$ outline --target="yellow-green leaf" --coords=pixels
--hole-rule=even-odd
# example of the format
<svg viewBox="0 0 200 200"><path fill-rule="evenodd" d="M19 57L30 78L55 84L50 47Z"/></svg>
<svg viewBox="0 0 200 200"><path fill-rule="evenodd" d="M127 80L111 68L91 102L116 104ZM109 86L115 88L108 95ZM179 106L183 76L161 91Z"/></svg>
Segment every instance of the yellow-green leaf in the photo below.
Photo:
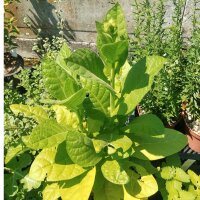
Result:
<svg viewBox="0 0 200 200"><path fill-rule="evenodd" d="M91 139L84 134L77 131L74 131L67 134L66 141L66 148L69 156L73 162L83 167L95 166L102 158L101 155L100 155L96 153Z"/></svg>
<svg viewBox="0 0 200 200"><path fill-rule="evenodd" d="M132 134L132 139L135 143L136 144L135 151L132 156L136 157L140 159L148 160L155 160L160 159L173 154L179 151L187 145L187 139L185 135L175 130L166 128L163 134L157 135L146 134L142 134L142 136ZM179 141L178 143L176 142Z"/></svg>
<svg viewBox="0 0 200 200"><path fill-rule="evenodd" d="M140 199L142 198L139 199L129 194L126 190L124 186L123 185L124 196L124 200L147 200L147 198L144 198Z"/></svg>
<svg viewBox="0 0 200 200"><path fill-rule="evenodd" d="M101 169L103 176L109 181L115 184L127 184L129 181L129 177L126 172L123 168L121 164L119 164L121 163L115 160L111 160L113 161L105 161L102 166Z"/></svg>
<svg viewBox="0 0 200 200"><path fill-rule="evenodd" d="M46 88L51 95L55 98L59 100L63 100L68 98L78 91L80 87L79 86L76 82L76 80L71 77L69 73L67 73L65 69L64 69L56 63L56 61L47 57L43 59L42 64L43 79L45 84Z"/></svg>
<svg viewBox="0 0 200 200"><path fill-rule="evenodd" d="M77 113L71 112L64 106L59 105L56 105L52 106L52 108L55 112L56 114L56 119L58 123L64 126L75 128L77 128L79 124L79 120L76 114Z"/></svg>
<svg viewBox="0 0 200 200"><path fill-rule="evenodd" d="M60 196L59 186L58 183L54 183L52 184L48 184L45 188L42 193L43 197L43 200L57 200Z"/></svg>
<svg viewBox="0 0 200 200"><path fill-rule="evenodd" d="M59 145L61 143L66 139L66 137L67 133L71 130L65 128L57 123L55 120L51 120L49 119L42 123L37 126L33 129L31 134L27 136L23 136L22 139L26 146L33 149L40 149L47 148Z"/></svg>
<svg viewBox="0 0 200 200"><path fill-rule="evenodd" d="M9 148L5 157L5 164L6 164L13 158L18 154L22 152L23 148L21 144L20 144L15 147L12 146Z"/></svg>
<svg viewBox="0 0 200 200"><path fill-rule="evenodd" d="M157 183L155 179L152 175L149 175L141 176L141 178L139 178L140 176L136 173L133 171L129 170L128 173L130 178L130 182L129 183L125 185L125 189L128 194L127 193L127 198L130 198L129 195L133 196L133 197L141 199L142 198L146 198L153 195L154 194L158 191L158 187Z"/></svg>
<svg viewBox="0 0 200 200"><path fill-rule="evenodd" d="M188 174L190 177L191 181L196 187L200 187L200 174L199 176L194 172L192 170L188 170Z"/></svg>
<svg viewBox="0 0 200 200"><path fill-rule="evenodd" d="M161 69L164 65L166 61L166 59L162 57L158 56L149 56L147 57L142 59L129 70L125 79L122 92L121 98L118 103L118 114L122 115L124 114L128 114L134 110L135 108L140 102L145 95L151 88L151 86L153 82L154 77Z"/></svg>
<svg viewBox="0 0 200 200"><path fill-rule="evenodd" d="M94 200L119 200L123 199L123 193L122 186L120 185L114 184L104 179L103 186L98 188L95 190L94 191Z"/></svg>
<svg viewBox="0 0 200 200"><path fill-rule="evenodd" d="M184 170L180 168L176 168L176 172L174 178L175 180L179 180L178 181L187 183L190 182L190 177Z"/></svg>
<svg viewBox="0 0 200 200"><path fill-rule="evenodd" d="M108 143L102 140L94 139L92 139L93 145L96 152L97 153L101 152L101 151L107 144Z"/></svg>
<svg viewBox="0 0 200 200"><path fill-rule="evenodd" d="M71 75L65 60L67 58L71 55L71 51L67 44L68 43L64 43L59 52L56 59L56 63L69 74Z"/></svg>
<svg viewBox="0 0 200 200"><path fill-rule="evenodd" d="M37 155L30 168L29 175L29 177L39 181L43 181L45 178L47 174L49 174L52 168L52 164L54 161L56 153L56 148L54 147L52 148L48 148L43 150Z"/></svg>
<svg viewBox="0 0 200 200"><path fill-rule="evenodd" d="M47 176L47 181L57 181L68 180L78 176L87 171L80 166L71 162L70 160L63 163L59 163L56 160L56 156L58 153L58 149L54 147L52 148L48 148L41 151L36 157L31 166L29 174L29 177L39 181L43 181ZM60 152L66 160L68 156L67 156L65 148L65 142L62 148L60 148ZM63 162L64 158L62 161Z"/></svg>
<svg viewBox="0 0 200 200"><path fill-rule="evenodd" d="M48 115L44 108L40 106L32 106L20 104L12 104L10 107L14 114L17 115L19 113L23 113L25 117L29 117L35 119L38 123L39 121L39 123L44 121L48 119Z"/></svg>
<svg viewBox="0 0 200 200"><path fill-rule="evenodd" d="M166 166L162 168L161 173L162 174L160 174L163 179L168 180L172 179L174 177L176 173L176 169L172 166L173 167L167 166Z"/></svg>
<svg viewBox="0 0 200 200"><path fill-rule="evenodd" d="M146 114L139 117L134 118L128 125L123 128L124 131L128 133L132 133L140 135L150 134L151 135L159 135L163 133L164 131L164 126L162 122L156 115L150 114Z"/></svg>
<svg viewBox="0 0 200 200"><path fill-rule="evenodd" d="M80 182L73 184L73 182L70 183L70 181L66 182L66 184L60 189L60 193L62 200L88 200L89 197L93 187L96 173L96 169L95 167L87 173L82 179Z"/></svg>

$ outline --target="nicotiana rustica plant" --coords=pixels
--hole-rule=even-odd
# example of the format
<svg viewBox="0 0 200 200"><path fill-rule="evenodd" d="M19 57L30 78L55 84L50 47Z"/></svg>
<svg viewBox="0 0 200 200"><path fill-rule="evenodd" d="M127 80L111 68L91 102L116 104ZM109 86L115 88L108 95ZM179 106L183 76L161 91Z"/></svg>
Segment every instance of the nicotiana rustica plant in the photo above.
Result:
<svg viewBox="0 0 200 200"><path fill-rule="evenodd" d="M118 3L108 11L102 22L96 22L97 34L97 46L98 54L91 50L84 48L71 52L67 45L63 45L56 59L46 56L42 62L42 68L44 80L47 89L54 99L45 101L53 105L49 108L55 112L55 116L48 116L47 109L40 106L31 106L19 104L14 104L10 107L15 114L22 113L27 117L31 117L39 123L28 136L22 137L22 142L18 147L17 151L12 150L12 154L8 152L5 160L8 165L16 155L26 150L34 150L38 153L30 166L30 170L24 179L29 183L29 189L39 187L36 183L41 183L43 188L42 193L44 200L54 199L75 200L79 199L86 200L92 195L95 200L145 199L157 192L158 187L151 168L150 160L155 160L163 158L181 150L187 143L186 136L174 130L165 128L160 119L151 113L135 118L127 125L126 122L129 116L151 87L154 77L158 73L167 60L159 56L146 56L131 67L127 61L128 51L128 37L125 20L121 7Z"/></svg>

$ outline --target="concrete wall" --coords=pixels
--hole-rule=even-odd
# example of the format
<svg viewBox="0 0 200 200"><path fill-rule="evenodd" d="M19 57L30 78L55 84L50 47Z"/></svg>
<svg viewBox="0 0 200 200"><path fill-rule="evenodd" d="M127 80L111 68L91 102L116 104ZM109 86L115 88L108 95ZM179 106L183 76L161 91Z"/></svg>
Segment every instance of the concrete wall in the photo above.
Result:
<svg viewBox="0 0 200 200"><path fill-rule="evenodd" d="M35 33L28 28L23 21L24 17L27 17L32 23L36 30L39 26L42 30L42 33L49 35L58 35L58 30L56 27L58 18L54 10L61 10L61 16L65 21L65 34L71 42L72 47L75 48L79 47L80 45L89 46L93 45L95 41L96 37L95 26L95 21L101 20L107 11L112 5L109 0L63 0L59 2L55 3L51 0L21 0L21 3L17 3L11 7L18 19L17 24L20 31L17 41L19 45L18 51L22 56L27 57L35 57L36 55L31 49L36 37ZM127 21L128 28L128 32L131 34L134 28L134 24L132 19L133 13L133 8L131 5L134 0L119 0L124 10ZM189 36L191 25L191 21L190 17L192 12L192 0L188 0L183 23L185 34L187 36ZM173 8L171 0L167 0L166 4L168 11L166 14L166 21L169 25L171 21L171 15Z"/></svg>

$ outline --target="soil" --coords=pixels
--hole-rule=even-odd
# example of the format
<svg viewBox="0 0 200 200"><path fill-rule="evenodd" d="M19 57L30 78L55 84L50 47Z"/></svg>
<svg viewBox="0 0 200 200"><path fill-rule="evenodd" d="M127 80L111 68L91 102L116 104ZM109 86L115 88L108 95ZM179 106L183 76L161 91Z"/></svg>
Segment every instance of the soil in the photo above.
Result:
<svg viewBox="0 0 200 200"><path fill-rule="evenodd" d="M20 71L21 67L23 67L24 66L24 62L22 57L19 54L18 57L13 57L10 52L5 52L4 55L4 76L7 76L12 75L12 74L17 72Z"/></svg>

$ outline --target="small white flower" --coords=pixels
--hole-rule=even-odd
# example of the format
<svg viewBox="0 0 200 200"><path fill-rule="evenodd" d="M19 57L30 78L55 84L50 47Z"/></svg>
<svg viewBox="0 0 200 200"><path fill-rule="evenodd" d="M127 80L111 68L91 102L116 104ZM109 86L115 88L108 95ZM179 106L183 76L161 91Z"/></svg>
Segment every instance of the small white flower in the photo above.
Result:
<svg viewBox="0 0 200 200"><path fill-rule="evenodd" d="M65 33L62 31L60 31L59 34L62 35Z"/></svg>

